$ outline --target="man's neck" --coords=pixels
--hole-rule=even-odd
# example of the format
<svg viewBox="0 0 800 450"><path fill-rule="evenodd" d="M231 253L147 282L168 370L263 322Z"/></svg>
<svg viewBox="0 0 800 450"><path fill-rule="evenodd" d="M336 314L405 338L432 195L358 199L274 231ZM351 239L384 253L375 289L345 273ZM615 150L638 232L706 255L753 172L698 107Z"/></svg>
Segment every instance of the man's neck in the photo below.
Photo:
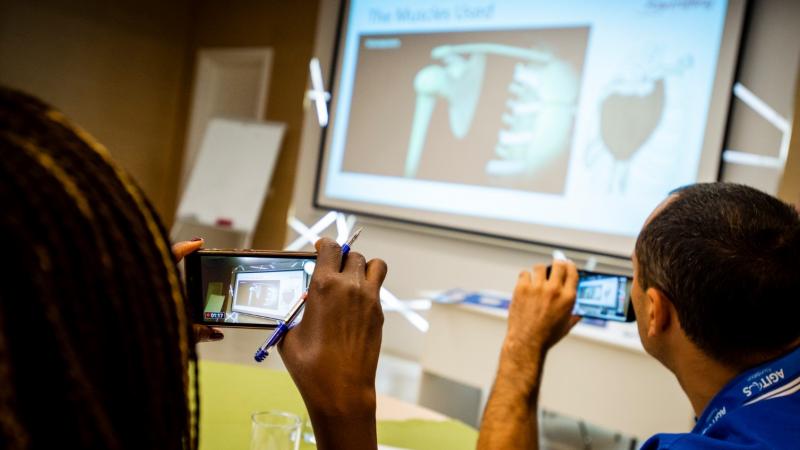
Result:
<svg viewBox="0 0 800 450"><path fill-rule="evenodd" d="M684 350L683 355L673 368L675 374L682 388L689 399L695 413L696 417L700 417L703 411L715 395L736 376L741 372L741 371L722 364L706 356L696 348Z"/></svg>
<svg viewBox="0 0 800 450"><path fill-rule="evenodd" d="M723 388L735 377L749 368L754 367L780 357L800 346L800 338L783 350L758 356L749 361L743 362L743 366L738 368L723 364L709 357L695 346L691 344L684 347L681 351L682 356L673 362L672 368L680 384L690 401L697 417L699 417L712 399Z"/></svg>

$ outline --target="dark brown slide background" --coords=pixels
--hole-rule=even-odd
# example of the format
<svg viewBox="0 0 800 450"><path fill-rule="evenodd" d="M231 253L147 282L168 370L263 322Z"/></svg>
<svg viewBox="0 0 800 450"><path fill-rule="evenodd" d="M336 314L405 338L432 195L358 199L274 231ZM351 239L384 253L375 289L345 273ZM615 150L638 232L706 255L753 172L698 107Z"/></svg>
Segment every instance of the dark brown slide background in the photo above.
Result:
<svg viewBox="0 0 800 450"><path fill-rule="evenodd" d="M492 43L551 52L556 57L570 64L580 80L589 34L589 27L561 28L445 33L361 35L343 165L343 171L388 176L402 177L408 146L416 99L413 83L416 74L427 65L444 63L431 58L431 50L437 46L476 43ZM478 106L469 131L463 139L456 138L450 130L447 101L439 97L431 119L417 176L421 179L463 184L499 187L549 193L563 193L570 152L568 148L550 163L529 177L511 181L487 175L485 169L487 162L494 158L499 131L506 127L501 121L502 113L509 111L506 102L515 97L508 90L516 64L526 61L489 54ZM363 43L369 39L399 39L400 47L367 49ZM571 146L571 138L565 146Z"/></svg>

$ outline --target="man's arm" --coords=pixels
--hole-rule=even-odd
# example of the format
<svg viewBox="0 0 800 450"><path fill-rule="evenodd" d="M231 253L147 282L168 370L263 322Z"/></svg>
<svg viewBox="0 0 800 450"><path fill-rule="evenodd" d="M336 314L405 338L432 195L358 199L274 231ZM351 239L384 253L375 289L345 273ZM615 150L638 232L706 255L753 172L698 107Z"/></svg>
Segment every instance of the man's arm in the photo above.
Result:
<svg viewBox="0 0 800 450"><path fill-rule="evenodd" d="M545 265L534 266L533 273L524 270L520 275L510 307L508 329L501 353L497 376L483 416L478 443L478 450L514 448L538 449L538 427L537 408L542 369L547 351L569 332L580 319L570 313L575 302L578 274L573 262L556 261L553 265L548 279Z"/></svg>
<svg viewBox="0 0 800 450"><path fill-rule="evenodd" d="M492 449L507 448L511 442L518 448L538 448L537 404L541 370L545 355L530 359L518 358L514 349L506 349L504 345L495 382L483 416L478 445L478 449Z"/></svg>

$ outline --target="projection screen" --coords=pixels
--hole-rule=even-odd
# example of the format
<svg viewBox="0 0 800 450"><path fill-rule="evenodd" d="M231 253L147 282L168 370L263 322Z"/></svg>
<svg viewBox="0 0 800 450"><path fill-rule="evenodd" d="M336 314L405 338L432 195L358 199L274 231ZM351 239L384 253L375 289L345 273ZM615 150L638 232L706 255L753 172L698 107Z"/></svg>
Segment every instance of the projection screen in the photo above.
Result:
<svg viewBox="0 0 800 450"><path fill-rule="evenodd" d="M717 180L745 6L743 1L701 0L530 1L464 1L354 0L343 7L332 88L331 117L322 145L315 197L317 207L509 239L616 256L628 256L647 214L673 189L688 183Z"/></svg>

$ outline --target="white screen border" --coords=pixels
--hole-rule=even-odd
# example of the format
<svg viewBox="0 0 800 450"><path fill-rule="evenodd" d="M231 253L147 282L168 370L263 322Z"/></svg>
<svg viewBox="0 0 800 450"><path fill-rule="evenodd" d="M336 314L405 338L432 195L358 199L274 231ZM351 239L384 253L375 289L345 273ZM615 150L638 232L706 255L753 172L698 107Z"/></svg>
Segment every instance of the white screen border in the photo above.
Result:
<svg viewBox="0 0 800 450"><path fill-rule="evenodd" d="M313 197L314 208L331 209L397 224L409 225L418 230L431 230L438 234L449 232L459 237L499 239L512 243L541 245L628 259L635 243L635 234L627 236L573 229L550 225L515 222L511 216L506 220L492 219L433 211L348 200L327 195L325 187L328 183L330 150L336 119L338 101L337 92L341 91L342 64L351 2L344 1L341 7L334 54L334 64L331 76L330 130L323 129ZM728 4L712 91L696 180L700 182L716 181L719 175L723 145L726 136L731 92L735 75L747 2L743 0L730 0ZM372 180L364 179L364 183L368 184Z"/></svg>

